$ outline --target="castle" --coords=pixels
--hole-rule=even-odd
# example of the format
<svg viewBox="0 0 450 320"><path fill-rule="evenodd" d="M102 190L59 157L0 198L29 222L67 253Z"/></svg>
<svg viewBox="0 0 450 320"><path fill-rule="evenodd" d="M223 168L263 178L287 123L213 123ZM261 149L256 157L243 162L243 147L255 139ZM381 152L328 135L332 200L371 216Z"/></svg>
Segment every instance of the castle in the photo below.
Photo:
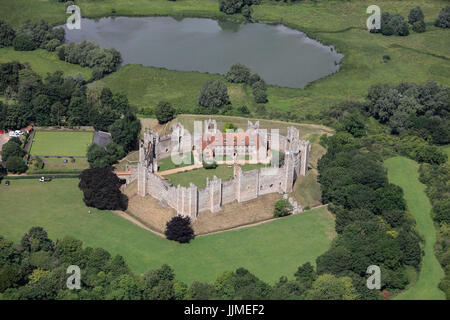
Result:
<svg viewBox="0 0 450 320"><path fill-rule="evenodd" d="M135 177L138 181L138 194L143 197L149 195L165 203L176 210L178 214L191 217L194 221L200 212L207 210L214 212L219 211L223 205L235 201L242 202L254 199L261 195L277 192L282 193L290 193L297 178L305 175L308 169L308 162L310 150L310 143L299 139L299 131L294 127L288 127L286 136L279 135L276 129L268 133L266 129L260 129L258 120L254 123L248 121L248 129L245 133L241 132L234 132L220 133L217 129L216 120L205 120L203 127L200 121L196 121L194 125L194 133L190 134L180 123L173 124L171 135L162 136L151 130L146 130L139 148L139 161ZM198 164L204 161L214 161L220 164L225 163L234 167L234 177L226 182L215 176L210 181L207 177L206 187L201 189L190 182L190 187L174 186L157 174L159 160L184 154L190 154L192 151L194 162ZM238 164L238 156L243 156L251 163L258 163L273 164L268 168L262 168L244 172ZM272 155L284 153L284 162L280 167ZM217 160L225 157L226 160Z"/></svg>

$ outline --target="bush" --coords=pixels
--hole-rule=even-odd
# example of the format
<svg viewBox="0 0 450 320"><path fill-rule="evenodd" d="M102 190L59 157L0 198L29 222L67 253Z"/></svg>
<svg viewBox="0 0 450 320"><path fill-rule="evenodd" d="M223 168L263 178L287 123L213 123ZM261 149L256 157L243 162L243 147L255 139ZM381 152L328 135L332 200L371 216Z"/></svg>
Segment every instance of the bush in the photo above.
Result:
<svg viewBox="0 0 450 320"><path fill-rule="evenodd" d="M266 91L265 90L257 89L255 90L253 90L253 94L255 102L258 103L264 103L268 102L267 95Z"/></svg>
<svg viewBox="0 0 450 320"><path fill-rule="evenodd" d="M435 26L442 28L450 28L450 6L446 6L448 7L443 8L439 14L438 18L435 23Z"/></svg>
<svg viewBox="0 0 450 320"><path fill-rule="evenodd" d="M6 162L6 168L8 172L15 173L22 173L26 171L27 169L27 167L24 162L23 158L22 158L18 156L10 156Z"/></svg>
<svg viewBox="0 0 450 320"><path fill-rule="evenodd" d="M211 163L206 163L208 162L203 161L203 168L207 169L208 170L212 169L216 169L218 165L215 161Z"/></svg>
<svg viewBox="0 0 450 320"><path fill-rule="evenodd" d="M55 51L57 47L61 45L61 42L57 39L53 39L49 41L48 41L45 46L45 49L50 52L54 52Z"/></svg>
<svg viewBox="0 0 450 320"><path fill-rule="evenodd" d="M292 212L292 206L289 202L288 200L283 199L276 201L273 216L276 217L281 217L290 215Z"/></svg>
<svg viewBox="0 0 450 320"><path fill-rule="evenodd" d="M219 0L219 10L227 14L232 14L239 13L241 10L244 4L243 5L243 0Z"/></svg>
<svg viewBox="0 0 450 320"><path fill-rule="evenodd" d="M222 82L218 81L210 80L205 83L200 92L198 100L198 104L203 107L209 108L211 110L215 110L225 105L230 104L230 99L227 91L227 87Z"/></svg>
<svg viewBox="0 0 450 320"><path fill-rule="evenodd" d="M424 21L416 21L413 25L412 30L418 33L422 33L426 31L426 25Z"/></svg>
<svg viewBox="0 0 450 320"><path fill-rule="evenodd" d="M167 239L176 241L180 243L187 243L194 238L194 232L191 226L191 222L189 217L184 217L177 215L170 220L166 225L166 229L165 234Z"/></svg>
<svg viewBox="0 0 450 320"><path fill-rule="evenodd" d="M240 64L241 63L236 63L231 66L226 75L227 82L228 81L234 83L246 83L249 81L250 75L250 69L244 65Z"/></svg>
<svg viewBox="0 0 450 320"><path fill-rule="evenodd" d="M24 34L19 34L21 35L16 36L13 42L13 44L14 50L19 51L31 51L35 49L34 44L30 37Z"/></svg>
<svg viewBox="0 0 450 320"><path fill-rule="evenodd" d="M172 120L174 118L175 114L175 110L171 105L170 103L165 101L160 101L162 102L159 102L155 110L155 114L159 124L163 124L168 122Z"/></svg>

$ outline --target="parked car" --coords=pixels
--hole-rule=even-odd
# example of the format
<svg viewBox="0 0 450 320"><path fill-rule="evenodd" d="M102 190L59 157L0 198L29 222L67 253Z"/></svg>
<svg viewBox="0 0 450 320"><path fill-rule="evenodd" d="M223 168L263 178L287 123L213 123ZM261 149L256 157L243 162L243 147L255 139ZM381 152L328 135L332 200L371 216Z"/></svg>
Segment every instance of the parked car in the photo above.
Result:
<svg viewBox="0 0 450 320"><path fill-rule="evenodd" d="M47 182L53 180L50 178L46 178L42 176L39 180L41 182Z"/></svg>

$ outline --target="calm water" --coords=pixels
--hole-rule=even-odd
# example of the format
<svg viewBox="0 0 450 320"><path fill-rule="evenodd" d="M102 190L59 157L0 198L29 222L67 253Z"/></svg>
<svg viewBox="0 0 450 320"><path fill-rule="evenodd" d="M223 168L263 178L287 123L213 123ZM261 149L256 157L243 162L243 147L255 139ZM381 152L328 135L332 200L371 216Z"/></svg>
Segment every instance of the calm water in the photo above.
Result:
<svg viewBox="0 0 450 320"><path fill-rule="evenodd" d="M339 70L338 63L343 56L331 48L307 37L302 33L281 25L273 26L262 24L238 24L207 19L191 18L177 19L170 17L132 18L126 17L116 17L97 20L82 19L81 30L66 30L66 40L78 42L85 40L94 41L104 48L114 47L121 52L125 64L141 64L147 66L162 67L173 70L188 71L195 71L225 74L231 65L238 62L247 65L254 73L258 73L267 83L288 87L302 88L308 83Z"/></svg>

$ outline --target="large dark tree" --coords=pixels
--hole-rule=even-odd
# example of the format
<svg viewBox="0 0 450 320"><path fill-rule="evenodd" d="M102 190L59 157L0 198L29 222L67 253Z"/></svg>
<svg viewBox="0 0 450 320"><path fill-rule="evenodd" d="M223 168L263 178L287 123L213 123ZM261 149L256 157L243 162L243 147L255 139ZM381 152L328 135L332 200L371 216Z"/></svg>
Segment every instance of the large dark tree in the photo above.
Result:
<svg viewBox="0 0 450 320"><path fill-rule="evenodd" d="M20 139L16 138L11 138L7 143L3 145L2 150L2 160L7 161L9 157L11 157L15 156L21 158L26 154L25 150L21 147L21 143Z"/></svg>
<svg viewBox="0 0 450 320"><path fill-rule="evenodd" d="M128 199L120 190L121 185L126 182L115 175L110 168L95 168L84 170L80 175L79 188L83 191L84 197L84 201L87 206L94 207L103 210L126 210L128 203Z"/></svg>
<svg viewBox="0 0 450 320"><path fill-rule="evenodd" d="M184 217L177 215L170 220L166 225L166 229L165 234L167 239L177 241L181 243L187 243L194 238L194 232L191 226L191 222L189 217Z"/></svg>

